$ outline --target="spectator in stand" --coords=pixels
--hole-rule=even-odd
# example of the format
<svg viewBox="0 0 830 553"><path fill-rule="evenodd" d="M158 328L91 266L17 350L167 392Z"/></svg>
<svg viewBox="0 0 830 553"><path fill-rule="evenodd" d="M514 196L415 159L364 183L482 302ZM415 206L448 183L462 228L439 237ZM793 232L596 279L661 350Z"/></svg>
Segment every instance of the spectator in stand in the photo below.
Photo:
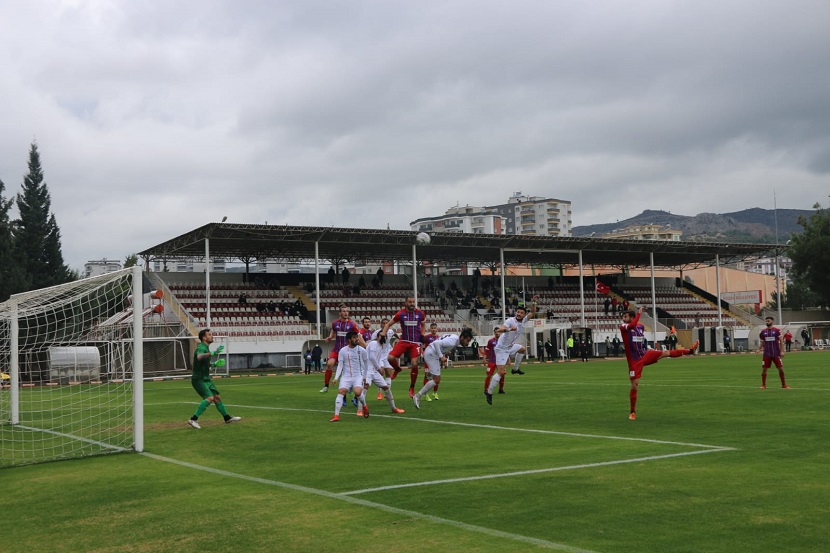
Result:
<svg viewBox="0 0 830 553"><path fill-rule="evenodd" d="M361 275L358 281L358 282L357 286L360 288L364 288L366 287L366 283L363 275Z"/></svg>
<svg viewBox="0 0 830 553"><path fill-rule="evenodd" d="M239 296L238 303L244 304L247 304L247 294L243 293Z"/></svg>
<svg viewBox="0 0 830 553"><path fill-rule="evenodd" d="M793 340L793 336L789 329L788 329L784 335L785 348L786 352L791 352L791 349Z"/></svg>
<svg viewBox="0 0 830 553"><path fill-rule="evenodd" d="M319 344L317 344L312 348L311 352L313 367L315 372L320 372L322 369L321 364L321 360L323 352Z"/></svg>
<svg viewBox="0 0 830 553"><path fill-rule="evenodd" d="M257 302L255 308L256 306L256 311L262 313L266 311L267 307L263 302Z"/></svg>
<svg viewBox="0 0 830 553"><path fill-rule="evenodd" d="M618 305L618 301L616 297L612 297L614 298L611 298L611 304L612 308L611 311L612 313L616 313Z"/></svg>
<svg viewBox="0 0 830 553"><path fill-rule="evenodd" d="M344 267L343 271L341 273L341 280L343 285L346 286L348 285L350 277L350 273L347 267Z"/></svg>
<svg viewBox="0 0 830 553"><path fill-rule="evenodd" d="M276 305L274 301L272 299L267 305L267 310L270 312L276 312Z"/></svg>
<svg viewBox="0 0 830 553"><path fill-rule="evenodd" d="M382 267L381 267L377 270L376 275L376 277L380 286L384 285L383 284L384 277L385 273Z"/></svg>
<svg viewBox="0 0 830 553"><path fill-rule="evenodd" d="M335 269L332 265L328 270L327 274L328 278L328 282L333 283L335 280L336 273Z"/></svg>
<svg viewBox="0 0 830 553"><path fill-rule="evenodd" d="M607 296L603 303L604 309L604 314L607 315L609 314L609 309L611 305L611 301Z"/></svg>

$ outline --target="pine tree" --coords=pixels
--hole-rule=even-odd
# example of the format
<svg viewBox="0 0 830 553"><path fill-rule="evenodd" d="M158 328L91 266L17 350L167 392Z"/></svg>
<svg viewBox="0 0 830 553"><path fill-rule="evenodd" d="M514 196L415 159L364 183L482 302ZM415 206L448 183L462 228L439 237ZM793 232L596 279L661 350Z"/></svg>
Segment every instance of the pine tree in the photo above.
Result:
<svg viewBox="0 0 830 553"><path fill-rule="evenodd" d="M64 263L61 250L60 233L55 217L51 212L51 199L44 177L36 143L32 143L29 153L28 172L24 177L22 190L17 196L17 202L19 217L14 223L16 257L20 262L24 275L26 289L38 289L72 281L72 272Z"/></svg>
<svg viewBox="0 0 830 553"><path fill-rule="evenodd" d="M10 295L25 290L24 286L21 267L15 256L14 239L11 222L9 218L9 211L14 203L13 199L6 199L4 195L5 185L0 179L0 268L0 302L8 299Z"/></svg>

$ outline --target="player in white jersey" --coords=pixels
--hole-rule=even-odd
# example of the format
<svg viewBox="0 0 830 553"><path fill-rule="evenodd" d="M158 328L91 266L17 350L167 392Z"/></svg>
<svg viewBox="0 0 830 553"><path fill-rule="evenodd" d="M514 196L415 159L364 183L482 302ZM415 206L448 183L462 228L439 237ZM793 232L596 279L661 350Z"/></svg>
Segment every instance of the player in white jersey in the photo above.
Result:
<svg viewBox="0 0 830 553"><path fill-rule="evenodd" d="M334 379L338 381L338 393L335 404L335 415L329 422L338 422L340 419L339 415L347 393L351 387L359 402L358 407L364 417L369 417L368 407L365 402L364 384L369 366L368 354L365 348L359 345L360 336L356 331L352 330L346 334L347 344L339 352L337 369Z"/></svg>
<svg viewBox="0 0 830 553"><path fill-rule="evenodd" d="M431 378L423 387L420 391L414 394L412 398L416 408L420 409L420 399L441 382L441 368L442 362L446 362L446 354L459 345L466 348L473 339L472 329L466 328L458 335L447 335L433 342L425 349L424 356L424 360Z"/></svg>
<svg viewBox="0 0 830 553"><path fill-rule="evenodd" d="M504 324L495 332L499 335L495 350L497 373L492 378L488 390L484 392L487 403L492 405L492 394L506 373L505 367L511 356L515 358L512 374L525 374L520 368L521 359L527 348L519 342L521 338L524 325L530 319L535 317L537 308L536 300L539 296L534 296L529 314L525 305L518 305L515 316L506 319Z"/></svg>
<svg viewBox="0 0 830 553"><path fill-rule="evenodd" d="M382 346L383 351L385 355L381 362L381 368L378 370L385 381L387 386L391 389L394 370L388 360L388 356L397 340L397 336L394 330L390 328L386 334L386 339ZM383 318L380 323L382 328L377 330L372 334L372 340L377 340L380 334L382 329L388 321L388 318ZM379 389L377 399L382 401L385 397L384 392Z"/></svg>
<svg viewBox="0 0 830 553"><path fill-rule="evenodd" d="M385 369L384 364L388 355L391 350L391 346L387 347L387 336L379 333L375 334L376 338L370 341L367 346L367 351L369 362L369 368L366 378L367 387L373 384L380 390L379 395L382 393L389 403L392 413L404 413L404 410L396 407L390 385L387 381L382 373ZM392 369L391 364L388 369Z"/></svg>

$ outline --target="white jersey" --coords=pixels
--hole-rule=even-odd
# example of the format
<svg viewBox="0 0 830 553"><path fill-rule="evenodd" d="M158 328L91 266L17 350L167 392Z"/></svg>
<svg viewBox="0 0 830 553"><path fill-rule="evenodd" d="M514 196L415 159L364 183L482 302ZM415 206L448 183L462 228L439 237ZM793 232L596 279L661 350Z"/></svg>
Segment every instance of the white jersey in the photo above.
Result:
<svg viewBox="0 0 830 553"><path fill-rule="evenodd" d="M428 353L441 357L453 350L453 349L459 345L460 340L458 335L449 334L431 343L425 350L425 355Z"/></svg>
<svg viewBox="0 0 830 553"><path fill-rule="evenodd" d="M508 330L500 334L496 347L502 349L510 349L517 341L521 337L524 324L529 320L529 315L526 315L523 319L519 320L515 317L511 317L505 320L504 325Z"/></svg>
<svg viewBox="0 0 830 553"><path fill-rule="evenodd" d="M342 373L343 379L364 378L369 368L369 360L367 350L361 346L358 345L354 347L346 346L341 349L338 354L338 364L335 379L339 380Z"/></svg>
<svg viewBox="0 0 830 553"><path fill-rule="evenodd" d="M382 344L376 340L372 340L367 345L366 351L367 351L369 366L369 376L372 372L379 371L388 364L386 361L390 350L386 349L387 344Z"/></svg>

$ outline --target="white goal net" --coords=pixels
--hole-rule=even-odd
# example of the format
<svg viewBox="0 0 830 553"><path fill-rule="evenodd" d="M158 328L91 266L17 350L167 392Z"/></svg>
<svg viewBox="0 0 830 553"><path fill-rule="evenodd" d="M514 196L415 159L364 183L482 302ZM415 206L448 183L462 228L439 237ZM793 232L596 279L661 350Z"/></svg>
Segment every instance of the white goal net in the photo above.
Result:
<svg viewBox="0 0 830 553"><path fill-rule="evenodd" d="M143 449L142 384L143 363L141 271L137 267L45 289L18 294L0 305L0 371L5 374L0 392L0 468L18 465ZM175 360L177 352L172 350L165 355ZM133 310L132 298L138 298L137 309Z"/></svg>

